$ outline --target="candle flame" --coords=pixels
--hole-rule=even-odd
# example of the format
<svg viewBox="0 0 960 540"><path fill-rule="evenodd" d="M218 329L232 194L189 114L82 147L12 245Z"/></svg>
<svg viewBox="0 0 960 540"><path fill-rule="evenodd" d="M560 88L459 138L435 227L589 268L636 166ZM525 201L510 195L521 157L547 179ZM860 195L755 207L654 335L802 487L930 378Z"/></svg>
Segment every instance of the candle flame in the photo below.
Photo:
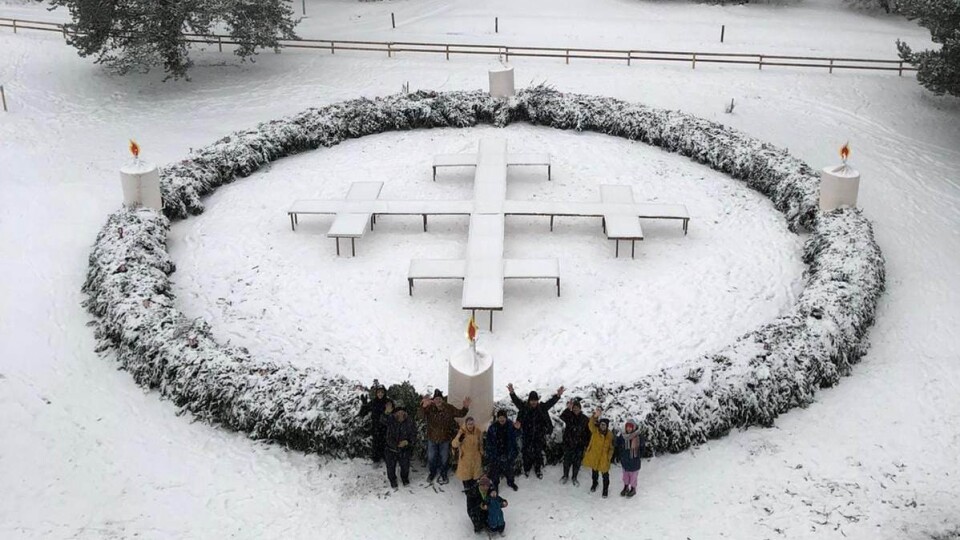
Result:
<svg viewBox="0 0 960 540"><path fill-rule="evenodd" d="M130 138L129 145L129 149L134 158L139 158L140 147L136 141Z"/></svg>
<svg viewBox="0 0 960 540"><path fill-rule="evenodd" d="M478 328L476 324L474 316L471 316L468 322L467 331L467 338L471 343L475 342L477 338Z"/></svg>
<svg viewBox="0 0 960 540"><path fill-rule="evenodd" d="M840 151L840 155L844 163L846 162L850 154L850 149L849 142L847 142L841 147Z"/></svg>

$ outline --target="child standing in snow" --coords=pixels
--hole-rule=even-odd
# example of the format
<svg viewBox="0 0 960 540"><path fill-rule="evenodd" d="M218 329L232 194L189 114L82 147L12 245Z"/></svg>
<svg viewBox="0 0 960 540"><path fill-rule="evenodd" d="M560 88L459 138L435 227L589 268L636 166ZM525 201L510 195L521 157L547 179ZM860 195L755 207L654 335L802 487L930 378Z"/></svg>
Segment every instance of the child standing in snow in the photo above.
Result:
<svg viewBox="0 0 960 540"><path fill-rule="evenodd" d="M637 480L640 467L643 448L643 439L639 432L636 420L631 418L626 422L624 432L617 437L616 445L620 462L623 469L623 480L624 486L619 495L630 498L636 495Z"/></svg>
<svg viewBox="0 0 960 540"><path fill-rule="evenodd" d="M500 497L496 488L491 487L486 500L482 507L487 513L488 523L487 521L488 528L491 533L499 533L503 536L505 529L505 523L502 510L508 506L508 501Z"/></svg>

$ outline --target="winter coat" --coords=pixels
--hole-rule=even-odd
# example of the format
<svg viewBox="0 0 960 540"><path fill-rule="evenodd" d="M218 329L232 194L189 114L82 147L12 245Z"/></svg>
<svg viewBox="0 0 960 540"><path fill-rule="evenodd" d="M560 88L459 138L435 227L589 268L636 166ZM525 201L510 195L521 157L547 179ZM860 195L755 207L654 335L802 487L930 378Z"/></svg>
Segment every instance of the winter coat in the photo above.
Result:
<svg viewBox="0 0 960 540"><path fill-rule="evenodd" d="M491 529L503 526L505 523L502 509L507 506L508 502L499 496L493 497L488 497L486 500L488 518L487 523Z"/></svg>
<svg viewBox="0 0 960 540"><path fill-rule="evenodd" d="M467 512L476 530L480 530L487 524L487 511L481 507L486 504L486 494L481 491L478 485L472 485L465 491L466 495L466 500Z"/></svg>
<svg viewBox="0 0 960 540"><path fill-rule="evenodd" d="M455 407L449 403L443 402L439 407L431 403L426 407L420 407L418 414L426 421L426 435L428 440L435 442L447 442L451 441L458 428L455 418L465 417L468 411L467 407L459 408Z"/></svg>
<svg viewBox="0 0 960 540"><path fill-rule="evenodd" d="M358 416L364 417L368 414L371 416L370 421L370 428L373 433L381 433L385 427L381 422L381 417L384 413L386 404L388 400L388 397L380 398L375 397L371 400L367 401L362 401L362 405Z"/></svg>
<svg viewBox="0 0 960 540"><path fill-rule="evenodd" d="M590 442L591 434L588 425L589 419L584 413L575 414L571 409L565 409L561 415L561 419L565 425L562 438L562 445L565 450L575 450L584 451Z"/></svg>
<svg viewBox="0 0 960 540"><path fill-rule="evenodd" d="M605 434L601 434L594 418L590 417L588 423L588 427L591 434L591 438L582 462L583 466L594 470L601 473L609 472L611 461L614 451L614 434L608 429Z"/></svg>
<svg viewBox="0 0 960 540"><path fill-rule="evenodd" d="M479 479L483 473L482 463L483 451L483 435L482 431L475 427L472 433L468 432L465 428L461 428L452 441L451 446L458 451L458 460L456 472L456 477L462 481Z"/></svg>
<svg viewBox="0 0 960 540"><path fill-rule="evenodd" d="M511 463L516 460L519 451L518 442L519 432L510 421L503 426L499 426L501 425L495 420L488 428L485 439L485 454L489 461L494 462L506 462ZM502 440L505 436L506 440Z"/></svg>
<svg viewBox="0 0 960 540"><path fill-rule="evenodd" d="M628 441L621 435L616 438L616 447L619 460L624 470L630 472L639 470L641 467L641 457L643 453L644 445L644 438L638 434L635 439L638 445L636 452L632 452L628 445Z"/></svg>
<svg viewBox="0 0 960 540"><path fill-rule="evenodd" d="M399 422L393 414L382 414L381 421L385 428L385 445L387 450L396 453L403 451L412 451L417 439L417 430L412 418L408 415L404 422ZM409 444L401 449L399 442L406 440Z"/></svg>
<svg viewBox="0 0 960 540"><path fill-rule="evenodd" d="M517 420L521 423L522 438L524 447L528 449L543 449L546 437L552 432L553 424L549 414L549 409L555 405L560 399L560 395L555 395L546 401L539 403L537 407L531 407L528 402L522 400L514 393L510 393L510 398L518 410Z"/></svg>

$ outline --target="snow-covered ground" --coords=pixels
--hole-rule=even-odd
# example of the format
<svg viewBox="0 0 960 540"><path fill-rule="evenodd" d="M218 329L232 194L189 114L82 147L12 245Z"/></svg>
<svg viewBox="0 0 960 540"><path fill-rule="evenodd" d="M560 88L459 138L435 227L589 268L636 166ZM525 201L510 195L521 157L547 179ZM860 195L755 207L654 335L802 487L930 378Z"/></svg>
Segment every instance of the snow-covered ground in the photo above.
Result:
<svg viewBox="0 0 960 540"><path fill-rule="evenodd" d="M462 258L466 246L467 219L433 217L429 233L422 233L420 217L380 219L375 231L359 241L358 257L336 257L333 242L325 237L332 218L304 218L294 234L284 211L295 198L342 198L354 181L385 181L381 199L472 199L472 169L441 170L438 182L431 182L432 153L475 151L479 137L504 136L515 151L548 152L555 156L553 182L548 182L543 168L510 169L508 195L509 199L598 201L600 183L629 183L642 200L686 203L694 221L686 238L679 223L647 222L637 259L630 259L630 246L622 242L619 260L599 229L599 220L559 219L552 235L544 218L507 218L505 256L517 258L560 258L564 293L557 299L553 281L514 281L505 286L505 310L495 317L496 333L486 334L486 316L481 316L483 347L499 358L497 379L553 386L632 380L659 367L712 352L784 311L802 285L801 238L787 231L786 223L766 198L722 174L653 147L605 136L520 126L504 129L437 130L379 135L284 160L213 195L204 215L175 224L169 248L178 266L174 288L187 315L210 321L219 337L247 347L255 356L315 366L323 357L326 368L348 377L386 381L410 380L420 388L446 384L446 359L463 346L464 315L460 305L461 282L419 282L409 297L406 276L410 258Z"/></svg>
<svg viewBox="0 0 960 540"><path fill-rule="evenodd" d="M54 35L0 33L0 76L11 111L0 117L0 255L4 268L0 289L0 538L250 537L471 537L460 493L417 489L383 498L383 474L360 462L332 462L261 443L194 421L97 355L80 294L90 244L106 216L121 202L116 172L130 136L138 138L147 157L164 164L229 132L311 106L354 97L394 93L408 80L413 88L456 89L484 87L488 62L482 59L382 58L367 55L267 54L252 65L238 65L225 55L200 55L192 82L160 84L160 74L116 79L79 58ZM888 291L882 300L868 355L838 387L821 392L813 406L784 415L772 429L750 429L678 455L660 456L643 464L639 498L602 501L583 490L559 489L553 467L543 481L522 481L506 515L511 536L546 538L719 538L924 538L960 527L960 384L959 340L953 333L960 322L960 103L930 97L908 76L701 68L516 62L519 83L546 81L564 90L609 95L713 118L775 143L816 166L835 162L838 145L851 140L854 163L864 174L860 199L887 259ZM425 158L432 148L465 149L482 130L386 134L278 162L272 169L223 189L210 200L208 213L176 225L173 239L184 308L211 317L221 308L189 298L190 286L213 298L215 273L192 285L202 271L242 272L272 237L280 250L303 249L302 259L270 260L269 265L302 263L291 276L304 281L311 267L357 266L360 279L375 281L387 256L456 248L463 241L462 223L437 220L436 232L424 234L398 217L363 241L358 259L334 260L319 219L292 234L282 210L296 195L341 193L347 179L323 177L318 169L366 153L357 174L380 171L400 188L394 195L457 196L470 176L447 171L436 185L426 180ZM530 245L598 271L598 282L572 280L560 300L538 285L508 289L508 312L518 329L536 326L534 307L563 318L575 315L561 304L613 282L619 270L628 284L673 277L638 275L661 261L678 261L711 253L702 242L748 218L751 236L722 245L730 253L751 238L768 239L783 254L729 278L737 293L714 292L713 303L742 301L769 284L754 281L772 275L784 289L796 279L796 243L762 199L732 189L732 182L674 156L615 140L515 126L503 132L511 141L562 155L557 181L547 184L537 172L520 173L517 188L546 197L586 197L606 172L648 186L634 171L665 171L700 215L718 214L717 224L692 224L691 237L679 238L673 228L652 226L636 263L610 258L610 247L588 223L565 222L550 236L542 223L517 221L510 250ZM780 34L784 11L760 6L728 8L623 2L624 9L643 9L676 22L716 8L743 13L766 31L749 46L765 47ZM892 53L877 17L799 6L790 13L807 26L827 19L864 34L855 52L889 58ZM403 315L460 318L454 287L420 286ZM235 251L236 268L214 263L200 249L246 231L252 234L250 253ZM696 316L711 331L736 333L741 307L712 305ZM272 290L268 284L237 295L265 305ZM758 306L770 317L790 299L786 292ZM673 346L697 350L680 326L671 326ZM630 369L616 364L608 372L569 374L570 378L621 376ZM227 221L233 205L247 205L250 221ZM401 371L377 352L366 367ZM307 310L303 322L319 331L329 323ZM219 332L244 331L236 320L215 321ZM587 28L583 43L601 43L606 34ZM572 18L584 7L571 1L557 8ZM626 147L633 154L622 164L606 156ZM707 319L710 313L737 318L726 326ZM436 382L428 364L412 376ZM430 1L382 5L429 9ZM404 286L387 280L382 286L403 297ZM595 150L560 151L586 140ZM721 112L730 97L739 104L731 116ZM539 43L548 37L548 27L529 32ZM358 9L352 2L336 2L329 10ZM889 23L920 36L917 28L891 19ZM397 149L393 167L379 149ZM674 196L665 177L658 196ZM530 378L554 381L541 367ZM721 218L717 209L726 203L736 211ZM264 324L264 330L285 337L283 328ZM363 293L344 297L366 303Z"/></svg>

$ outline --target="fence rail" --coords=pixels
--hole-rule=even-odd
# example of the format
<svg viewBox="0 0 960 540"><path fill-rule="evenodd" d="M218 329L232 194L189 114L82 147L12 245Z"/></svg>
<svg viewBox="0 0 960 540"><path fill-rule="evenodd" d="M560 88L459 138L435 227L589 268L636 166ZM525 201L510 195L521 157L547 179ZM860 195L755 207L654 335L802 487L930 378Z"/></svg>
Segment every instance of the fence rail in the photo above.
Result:
<svg viewBox="0 0 960 540"><path fill-rule="evenodd" d="M664 62L677 62L689 64L693 70L700 64L727 64L756 66L760 71L765 67L787 67L827 69L829 73L842 69L884 71L897 71L901 77L905 72L917 71L915 67L901 60L779 55L755 53L734 53L712 52L555 47L515 46L480 44L413 42L393 42L346 40L297 39L279 41L280 48L313 49L334 54L338 51L354 51L386 53L389 58L400 53L427 54L443 54L448 61L453 55L486 55L503 57L507 62L512 58L538 58L563 59L567 65L572 60L594 60L624 62L629 66L635 61ZM28 20L0 18L0 28L12 28L15 34L21 30L35 30L62 33L65 39L70 32L63 24ZM224 45L239 45L238 41L226 35L185 34L187 42L214 45L222 52Z"/></svg>

